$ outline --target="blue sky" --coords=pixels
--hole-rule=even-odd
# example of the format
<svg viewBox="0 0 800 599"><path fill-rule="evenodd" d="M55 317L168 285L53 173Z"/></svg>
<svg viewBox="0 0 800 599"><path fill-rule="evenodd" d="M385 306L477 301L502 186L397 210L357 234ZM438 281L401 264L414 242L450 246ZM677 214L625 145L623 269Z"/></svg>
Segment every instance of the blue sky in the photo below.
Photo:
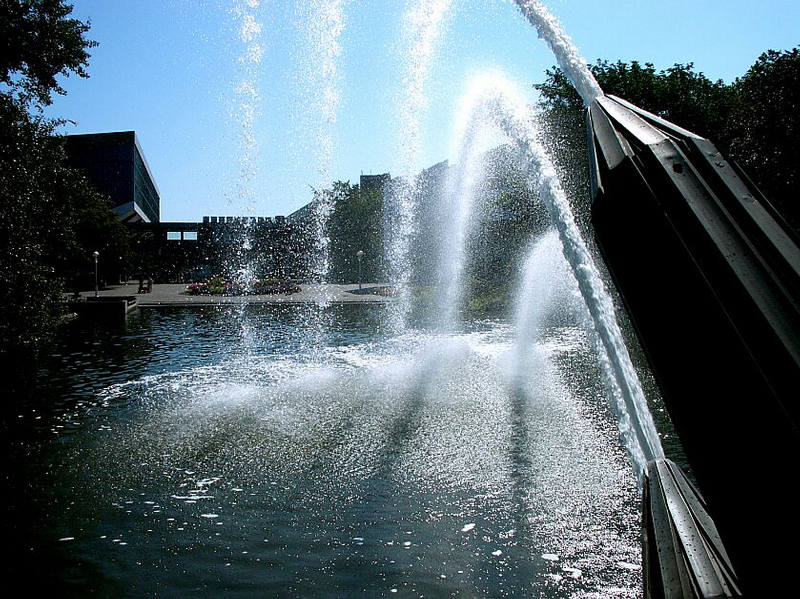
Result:
<svg viewBox="0 0 800 599"><path fill-rule="evenodd" d="M205 215L288 215L311 199L311 189L334 179L356 182L361 173L399 172L403 167L398 149L403 131L398 106L408 51L402 37L402 16L409 3L403 0L345 0L335 90L340 100L333 125L322 123L312 101L320 88L302 76L308 55L303 11L309 0L261 0L258 8L247 8L261 27L259 40L263 55L256 68L243 75L242 59L246 46L239 37L240 18L234 9L248 0L73 0L75 17L92 20L89 37L101 44L91 52L90 79L69 78L63 83L69 95L57 98L46 113L76 122L63 128L64 133L87 133L135 129L161 194L162 221L199 220ZM618 0L611 2L552 0L546 3L590 63L597 58L650 61L660 68L690 61L710 78L730 81L741 74L768 48L787 49L800 44L800 4L795 0L733 1L711 0ZM471 74L490 68L500 69L525 89L538 82L555 59L511 0L453 0L426 82L427 108L421 114L421 167L448 158L454 110ZM243 78L252 81L258 92L251 145L241 142L241 99L236 90ZM320 174L319 132L331 141L331 157ZM243 198L240 170L244 154L251 159L252 178L245 183L249 200Z"/></svg>

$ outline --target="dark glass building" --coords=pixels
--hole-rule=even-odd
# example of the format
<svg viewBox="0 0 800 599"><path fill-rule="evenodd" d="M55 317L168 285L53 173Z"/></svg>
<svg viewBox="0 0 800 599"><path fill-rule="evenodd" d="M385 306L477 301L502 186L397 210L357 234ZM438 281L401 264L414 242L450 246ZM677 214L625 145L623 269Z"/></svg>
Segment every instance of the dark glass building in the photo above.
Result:
<svg viewBox="0 0 800 599"><path fill-rule="evenodd" d="M69 166L81 170L94 184L100 192L110 196L113 209L124 223L140 222L157 223L160 219L160 196L134 131L109 133L72 135L65 136L65 148Z"/></svg>

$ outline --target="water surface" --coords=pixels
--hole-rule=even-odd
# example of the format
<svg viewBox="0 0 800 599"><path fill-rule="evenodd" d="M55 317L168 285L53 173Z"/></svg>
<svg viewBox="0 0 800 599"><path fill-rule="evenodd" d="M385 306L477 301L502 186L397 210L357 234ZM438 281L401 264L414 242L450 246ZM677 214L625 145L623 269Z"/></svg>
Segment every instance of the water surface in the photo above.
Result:
<svg viewBox="0 0 800 599"><path fill-rule="evenodd" d="M551 323L531 348L530 375L520 381L511 376L512 328L502 321L479 322L455 335L439 336L416 328L397 338L381 333L381 306L332 307L327 331L319 333L300 308L226 307L143 309L120 331L85 331L68 337L42 373L42 384L18 410L8 433L10 446L7 536L17 551L7 566L33 586L72 596L186 596L197 592L226 597L281 596L451 596L635 597L641 595L638 493L632 471L606 403L602 373L583 330L567 319Z"/></svg>

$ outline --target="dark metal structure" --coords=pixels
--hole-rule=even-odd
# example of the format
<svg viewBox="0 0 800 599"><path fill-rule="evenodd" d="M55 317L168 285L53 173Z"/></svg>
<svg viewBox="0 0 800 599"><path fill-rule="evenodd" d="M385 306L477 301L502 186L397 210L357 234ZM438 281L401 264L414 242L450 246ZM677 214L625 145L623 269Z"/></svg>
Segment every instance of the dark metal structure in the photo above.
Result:
<svg viewBox="0 0 800 599"><path fill-rule="evenodd" d="M592 219L598 244L640 339L707 504L686 498L684 477L667 463L650 464L646 489L652 509L683 502L693 512L699 504L716 523L723 550L715 564L723 579L731 582L726 591L707 589L696 596L724 596L738 593L727 566L736 571L743 594L752 597L792 596L796 585L791 573L800 533L800 502L790 483L798 474L800 379L800 251L796 237L738 166L724 159L711 142L615 97L600 97L589 106L587 114L593 194ZM703 533L703 543L714 545L714 534ZM665 596L686 596L665 585ZM675 528L661 539L676 537ZM696 522L708 522L702 514Z"/></svg>
<svg viewBox="0 0 800 599"><path fill-rule="evenodd" d="M741 597L735 572L715 524L700 494L677 466L669 460L660 459L649 462L643 492L643 554L645 589L648 598L718 597Z"/></svg>

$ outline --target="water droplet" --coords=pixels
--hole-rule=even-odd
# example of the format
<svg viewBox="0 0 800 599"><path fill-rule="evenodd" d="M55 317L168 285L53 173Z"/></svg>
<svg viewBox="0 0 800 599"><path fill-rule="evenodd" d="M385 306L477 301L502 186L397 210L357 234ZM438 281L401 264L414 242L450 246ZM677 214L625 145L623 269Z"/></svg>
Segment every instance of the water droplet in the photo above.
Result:
<svg viewBox="0 0 800 599"><path fill-rule="evenodd" d="M549 561L557 561L560 559L558 555L550 553L546 553L541 555L542 558Z"/></svg>

